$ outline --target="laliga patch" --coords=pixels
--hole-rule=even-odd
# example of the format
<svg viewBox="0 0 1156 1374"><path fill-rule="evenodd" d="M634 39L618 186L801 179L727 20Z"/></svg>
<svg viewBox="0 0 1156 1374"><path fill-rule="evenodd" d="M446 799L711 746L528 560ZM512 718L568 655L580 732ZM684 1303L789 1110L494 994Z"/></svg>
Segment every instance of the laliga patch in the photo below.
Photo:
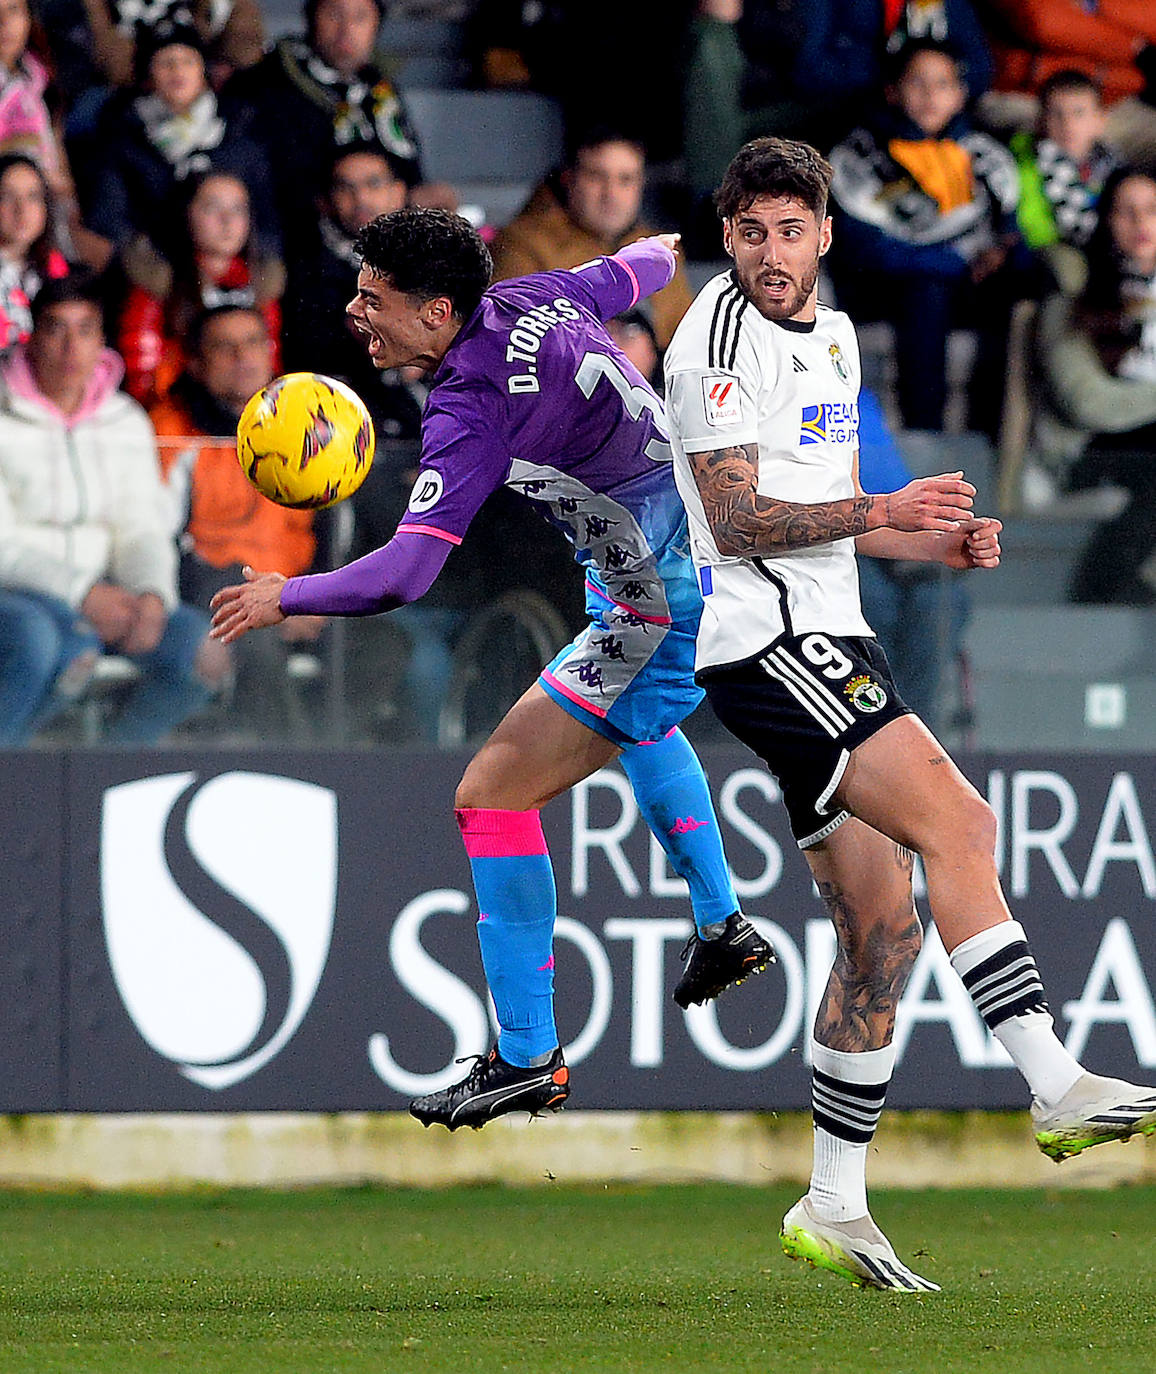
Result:
<svg viewBox="0 0 1156 1374"><path fill-rule="evenodd" d="M873 714L881 710L886 705L888 698L886 691L881 685L865 675L860 675L851 679L845 684L843 691L854 708L863 714Z"/></svg>
<svg viewBox="0 0 1156 1374"><path fill-rule="evenodd" d="M420 472L414 484L407 509L412 513L421 513L430 509L437 504L443 493L444 485L441 473L433 469L427 469Z"/></svg>
<svg viewBox="0 0 1156 1374"><path fill-rule="evenodd" d="M717 374L702 378L706 422L713 427L723 427L740 423L741 417L740 388L738 378L728 374Z"/></svg>

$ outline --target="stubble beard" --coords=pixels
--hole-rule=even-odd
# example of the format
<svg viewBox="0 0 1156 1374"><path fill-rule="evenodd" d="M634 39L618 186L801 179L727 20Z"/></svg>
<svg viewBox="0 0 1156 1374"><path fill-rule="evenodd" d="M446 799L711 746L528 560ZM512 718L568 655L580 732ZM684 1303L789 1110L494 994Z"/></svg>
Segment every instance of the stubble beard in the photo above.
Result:
<svg viewBox="0 0 1156 1374"><path fill-rule="evenodd" d="M762 271L756 271L749 278L739 273L739 283L744 295L753 303L761 315L770 320L779 321L792 319L805 307L815 287L819 273L819 260L817 256L813 263L798 282L784 272L769 274L775 278L789 282L794 288L779 301L768 299L761 290L761 283L765 275Z"/></svg>

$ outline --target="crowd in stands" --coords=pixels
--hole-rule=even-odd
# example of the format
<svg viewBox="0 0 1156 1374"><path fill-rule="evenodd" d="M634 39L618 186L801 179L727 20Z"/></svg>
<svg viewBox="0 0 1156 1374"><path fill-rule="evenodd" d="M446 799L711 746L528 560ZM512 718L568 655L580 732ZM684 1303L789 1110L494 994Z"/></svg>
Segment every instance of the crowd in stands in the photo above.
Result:
<svg viewBox="0 0 1156 1374"><path fill-rule="evenodd" d="M361 552L388 537L406 500L425 389L421 377L376 372L342 314L356 273L355 234L374 217L409 203L458 208L460 191L430 175L388 48L389 20L410 17L453 31L467 80L483 90L535 90L560 104L567 153L509 222L483 224L499 277L575 265L659 229L681 228L690 258L719 260L722 246L710 197L729 158L748 137L772 133L808 139L829 156L834 169L828 291L857 323L884 321L893 339L894 395L863 397L864 469L878 483L904 480L892 430L942 431L948 424L947 340L962 328L977 338L965 423L999 443L1010 320L1019 303L1030 302L1035 440L1058 493L1113 485L1127 501L1081 553L1069 596L1079 602L1151 605L1156 595L1156 220L1156 7L1147 0L675 0L659 9L586 0L305 0L296 31L272 38L259 0L0 0L0 744L28 743L83 691L100 653L131 658L137 673L104 738L153 744L215 699L256 735L278 738L289 728L285 660L304 644L325 647L327 627L308 617L225 650L206 638L208 599L246 563L297 574L333 557L332 523L267 505L242 480L230 439L245 399L279 371L311 369L345 378L367 401L381 448L341 552ZM389 620L400 734L433 741L456 638L478 605L517 584L518 572L488 553L495 541L518 543L537 586L576 624L582 598L561 546L513 505L494 500L429 597ZM930 590L913 569L865 570L867 606L914 702L934 721L936 687L902 641ZM666 289L611 327L618 345L640 374L660 385L662 352L693 295L685 265ZM380 663L381 628L356 627L349 652ZM937 590L953 640L967 612L960 592Z"/></svg>

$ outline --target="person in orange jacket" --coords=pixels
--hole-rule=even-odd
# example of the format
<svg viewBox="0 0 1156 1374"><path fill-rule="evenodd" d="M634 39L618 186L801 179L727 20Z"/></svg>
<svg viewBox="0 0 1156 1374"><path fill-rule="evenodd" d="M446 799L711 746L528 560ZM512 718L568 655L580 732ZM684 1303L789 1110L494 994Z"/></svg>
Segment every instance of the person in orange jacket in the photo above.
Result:
<svg viewBox="0 0 1156 1374"><path fill-rule="evenodd" d="M1037 92L1044 81L1058 71L1071 68L1082 70L1098 82L1106 104L1138 94L1144 84L1143 68L1151 59L1144 51L1156 43L1156 7L1148 0L986 0L989 37L996 70L994 84L995 90Z"/></svg>
<svg viewBox="0 0 1156 1374"><path fill-rule="evenodd" d="M149 411L158 439L163 474L172 497L181 556L179 578L182 598L204 608L218 589L238 580L245 564L260 570L288 568L299 574L312 569L317 549L313 512L287 509L265 499L247 480L236 458L236 424L247 399L273 378L273 345L264 313L258 307L228 304L202 312L189 334L189 363L166 397ZM234 702L242 724L260 721L261 733L289 734L295 709L286 674L286 658L296 647L316 640L325 624L322 617L296 617L280 636L252 636L253 652L242 643L234 665L238 681Z"/></svg>

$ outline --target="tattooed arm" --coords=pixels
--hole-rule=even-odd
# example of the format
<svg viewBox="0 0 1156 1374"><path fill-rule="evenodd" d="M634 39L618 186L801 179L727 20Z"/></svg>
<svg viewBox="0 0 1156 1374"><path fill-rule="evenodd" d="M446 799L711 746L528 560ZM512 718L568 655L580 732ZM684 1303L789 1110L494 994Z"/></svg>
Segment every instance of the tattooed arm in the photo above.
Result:
<svg viewBox="0 0 1156 1374"><path fill-rule="evenodd" d="M885 527L902 530L954 530L970 506L974 490L957 472L918 480L894 494L866 495L860 491L850 498L822 503L796 503L758 494L758 459L757 444L751 443L687 455L718 551L727 556L773 555L868 533Z"/></svg>

